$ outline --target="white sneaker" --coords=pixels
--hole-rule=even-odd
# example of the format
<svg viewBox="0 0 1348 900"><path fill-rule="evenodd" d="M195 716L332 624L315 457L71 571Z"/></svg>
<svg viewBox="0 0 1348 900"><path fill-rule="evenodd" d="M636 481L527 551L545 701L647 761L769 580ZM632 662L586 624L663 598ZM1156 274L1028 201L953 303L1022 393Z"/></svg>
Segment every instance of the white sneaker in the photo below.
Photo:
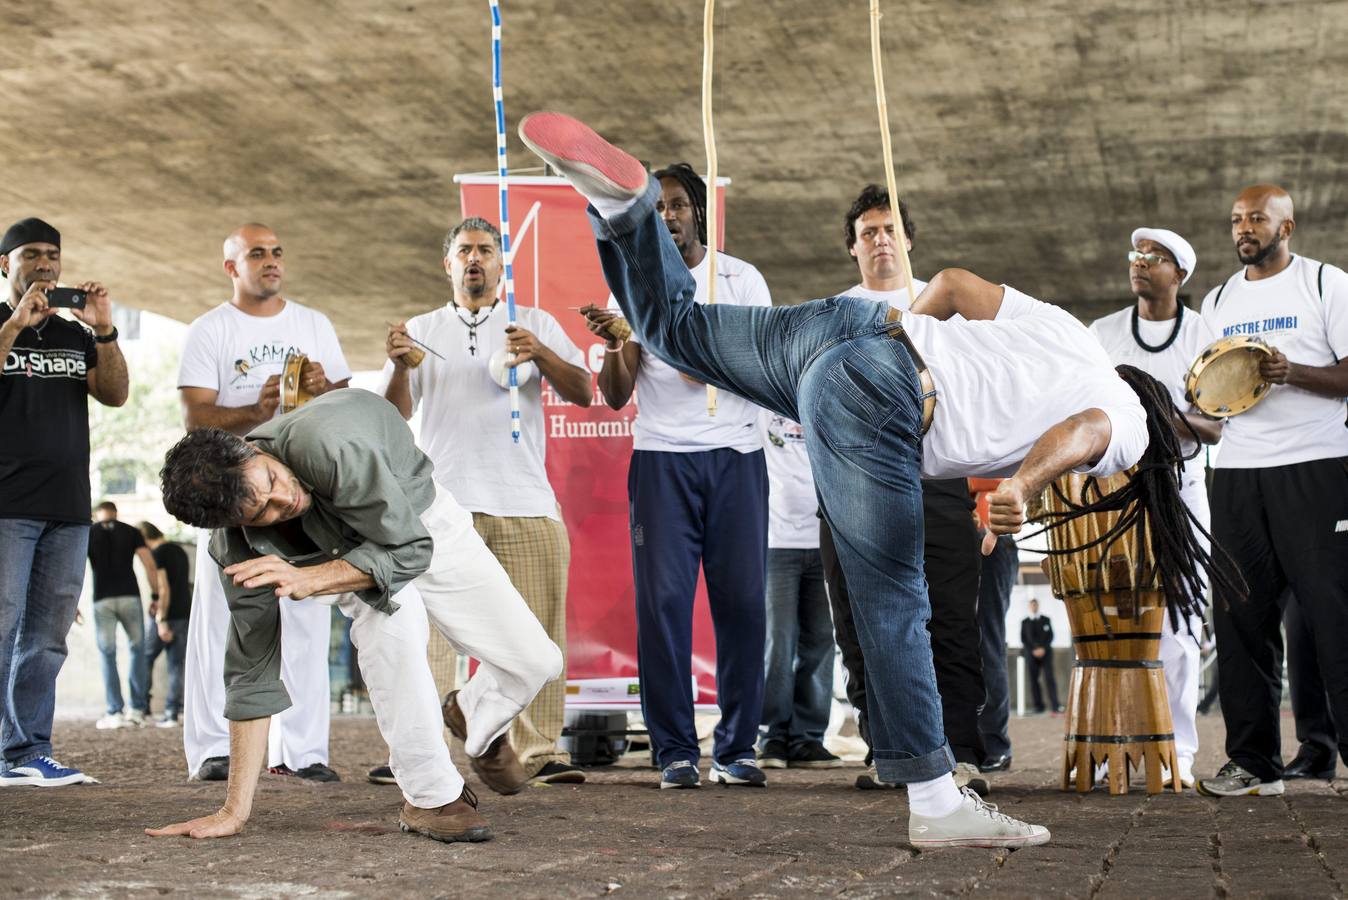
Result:
<svg viewBox="0 0 1348 900"><path fill-rule="evenodd" d="M124 712L125 723L129 726L136 727L140 727L144 725L146 717L142 711L133 709L129 709Z"/></svg>
<svg viewBox="0 0 1348 900"><path fill-rule="evenodd" d="M165 715L155 722L155 726L159 728L172 728L179 727L181 723L178 717L174 716Z"/></svg>
<svg viewBox="0 0 1348 900"><path fill-rule="evenodd" d="M964 761L956 764L953 776L957 788L968 787L981 797L986 797L990 792L990 779L980 771L976 765Z"/></svg>
<svg viewBox="0 0 1348 900"><path fill-rule="evenodd" d="M968 787L960 789L964 799L956 811L944 817L926 817L910 813L909 842L919 849L947 847L1011 848L1042 845L1051 839L1050 832L1044 827L1026 823L999 812L996 806L985 802Z"/></svg>
<svg viewBox="0 0 1348 900"><path fill-rule="evenodd" d="M108 713L97 720L95 724L96 729L105 730L122 728L127 724L121 713Z"/></svg>

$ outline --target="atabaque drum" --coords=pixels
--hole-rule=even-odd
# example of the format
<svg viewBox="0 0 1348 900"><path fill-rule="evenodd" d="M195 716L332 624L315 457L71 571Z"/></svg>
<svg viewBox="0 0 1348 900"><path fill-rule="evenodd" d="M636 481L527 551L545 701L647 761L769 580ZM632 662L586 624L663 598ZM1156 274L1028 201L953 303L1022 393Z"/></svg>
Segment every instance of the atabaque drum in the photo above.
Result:
<svg viewBox="0 0 1348 900"><path fill-rule="evenodd" d="M1035 514L1050 526L1046 534L1051 552L1043 563L1054 593L1067 608L1075 655L1069 691L1061 788L1087 792L1092 788L1096 766L1107 765L1109 793L1127 794L1131 771L1145 768L1148 793L1164 791L1163 766L1175 776L1175 790L1180 791L1172 722L1158 650L1167 607L1151 557L1149 532L1135 523L1119 529L1120 512L1096 512L1061 522L1060 515L1095 500L1126 483L1131 472L1104 478L1067 474L1045 489Z"/></svg>
<svg viewBox="0 0 1348 900"><path fill-rule="evenodd" d="M1260 374L1260 362L1272 355L1272 349L1259 337L1238 335L1219 339L1203 350L1186 375L1186 399L1211 418L1225 418L1247 411L1265 397L1270 385Z"/></svg>

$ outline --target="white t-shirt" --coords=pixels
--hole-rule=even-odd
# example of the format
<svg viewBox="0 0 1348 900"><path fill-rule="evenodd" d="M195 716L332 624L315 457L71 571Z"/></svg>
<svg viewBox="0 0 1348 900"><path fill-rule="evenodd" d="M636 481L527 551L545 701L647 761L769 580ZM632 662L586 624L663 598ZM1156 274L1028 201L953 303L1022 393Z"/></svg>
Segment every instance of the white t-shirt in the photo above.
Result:
<svg viewBox="0 0 1348 900"><path fill-rule="evenodd" d="M1195 311L1186 309L1181 316L1178 335L1166 349L1159 352L1150 352L1139 345L1132 332L1133 306L1098 319L1089 327L1114 363L1131 365L1152 375L1168 389L1175 404L1183 412L1197 412L1185 397L1185 379L1189 368L1201 353L1215 338L1205 320ZM1153 321L1138 317L1138 332L1144 342L1151 346L1160 346L1169 339L1175 327L1175 320ZM1204 467L1202 450L1185 464L1183 483L1203 479ZM1184 439L1185 454L1195 451L1194 441Z"/></svg>
<svg viewBox="0 0 1348 900"><path fill-rule="evenodd" d="M1320 262L1296 255L1288 267L1270 278L1249 282L1241 269L1227 280L1224 288L1211 290L1202 303L1202 314L1217 338L1238 335L1258 336L1282 352L1294 364L1327 367L1348 356L1348 276L1339 267L1323 266L1323 298L1320 291ZM1345 402L1287 385L1274 385L1256 407L1228 418L1224 426L1222 446L1215 464L1217 468L1259 468L1348 456L1348 430L1345 426Z"/></svg>
<svg viewBox="0 0 1348 900"><path fill-rule="evenodd" d="M322 365L327 379L333 383L349 379L352 375L331 322L324 314L287 299L280 313L267 317L248 315L227 302L198 317L189 327L181 358L178 387L204 388L218 392L216 406L238 407L255 404L265 381L270 377L282 374L286 357L300 353Z"/></svg>
<svg viewBox="0 0 1348 900"><path fill-rule="evenodd" d="M659 359L643 346L635 385L638 414L633 423L634 449L675 452L695 452L729 447L745 454L762 448L757 426L758 407L724 390L718 391L716 416L708 415L706 387L688 381L675 369ZM746 306L771 306L771 299L765 280L753 265L723 253L718 253L716 303ZM697 285L695 302L706 303L707 255L691 272ZM608 307L617 308L616 299L610 296Z"/></svg>
<svg viewBox="0 0 1348 900"><path fill-rule="evenodd" d="M896 290L881 290L869 289L859 284L843 292L842 296L848 296L883 302L892 307L906 312L910 305L909 293L907 288ZM914 277L913 282L913 296L918 296L927 287L927 282ZM957 313L955 318L963 319Z"/></svg>
<svg viewBox="0 0 1348 900"><path fill-rule="evenodd" d="M793 420L766 410L760 410L759 425L770 487L769 504L769 548L814 549L819 547L818 502L806 447L803 427Z"/></svg>
<svg viewBox="0 0 1348 900"><path fill-rule="evenodd" d="M938 397L932 426L923 440L922 476L930 478L1011 476L1044 431L1072 415L1093 407L1101 409L1109 418L1113 429L1109 446L1095 466L1081 466L1075 471L1099 475L1113 474L1138 462L1148 443L1145 413L1134 391L1115 373L1112 362L1084 325L1064 310L1004 286L1004 296L995 320L938 319L906 312L901 322L930 369Z"/></svg>
<svg viewBox="0 0 1348 900"><path fill-rule="evenodd" d="M517 446L512 440L509 392L492 379L487 364L494 353L505 345L508 318L505 304L500 302L476 328L476 353L469 354L469 327L450 304L408 320L408 333L446 358L442 360L428 351L422 363L408 373L414 410L423 405L419 442L435 465L435 478L466 510L497 516L560 518L545 467L546 436L540 372L519 387L521 440ZM584 367L583 355L551 314L533 307L517 306L517 322L567 363ZM382 371L385 386L392 376L393 363L389 360Z"/></svg>

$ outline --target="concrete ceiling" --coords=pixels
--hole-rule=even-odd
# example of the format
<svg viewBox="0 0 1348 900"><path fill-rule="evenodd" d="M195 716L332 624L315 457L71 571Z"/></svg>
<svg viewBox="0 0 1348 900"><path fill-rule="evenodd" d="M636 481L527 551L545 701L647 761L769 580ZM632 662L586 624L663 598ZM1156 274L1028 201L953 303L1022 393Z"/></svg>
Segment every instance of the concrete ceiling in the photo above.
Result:
<svg viewBox="0 0 1348 900"><path fill-rule="evenodd" d="M157 6L126 0L0 0L0 179L0 221L42 215L64 231L67 281L98 277L124 302L187 321L228 297L218 257L223 236L248 219L272 223L288 246L287 292L331 315L354 365L378 366L385 319L425 310L446 297L437 252L442 231L459 210L452 174L490 169L494 163L486 0L237 0L177 0ZM1348 2L1249 2L885 0L886 69L898 183L920 226L913 260L919 276L956 264L1067 305L1086 318L1128 302L1124 254L1130 229L1141 223L1174 228L1190 238L1200 257L1191 302L1236 267L1225 218L1240 186L1265 179L1283 184L1297 200L1297 251L1342 264L1348 261ZM840 242L841 214L861 183L884 180L870 69L867 0L722 0L718 3L716 108L720 170L734 181L728 196L728 250L760 266L779 302L828 295L855 283L855 269ZM507 108L512 124L533 108L556 108L578 115L644 159L700 161L701 2L687 0L504 0ZM522 167L536 162L512 136L512 160Z"/></svg>

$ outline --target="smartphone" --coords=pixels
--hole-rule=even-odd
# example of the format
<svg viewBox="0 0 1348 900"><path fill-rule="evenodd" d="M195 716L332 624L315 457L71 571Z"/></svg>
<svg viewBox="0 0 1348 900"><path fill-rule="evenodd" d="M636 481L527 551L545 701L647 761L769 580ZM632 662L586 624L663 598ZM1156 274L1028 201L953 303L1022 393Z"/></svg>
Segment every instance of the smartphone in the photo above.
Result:
<svg viewBox="0 0 1348 900"><path fill-rule="evenodd" d="M46 292L48 307L61 308L84 309L87 301L87 291L74 288L62 287L53 287Z"/></svg>

